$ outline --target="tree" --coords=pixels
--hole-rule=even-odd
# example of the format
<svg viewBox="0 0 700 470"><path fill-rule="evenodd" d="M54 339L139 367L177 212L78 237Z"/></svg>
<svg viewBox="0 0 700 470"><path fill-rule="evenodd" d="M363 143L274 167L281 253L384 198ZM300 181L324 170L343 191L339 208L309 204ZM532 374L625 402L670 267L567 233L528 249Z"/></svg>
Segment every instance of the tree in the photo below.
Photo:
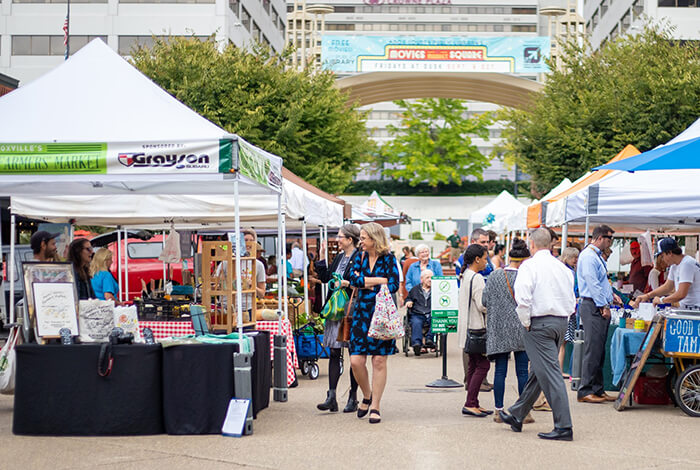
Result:
<svg viewBox="0 0 700 470"><path fill-rule="evenodd" d="M363 114L359 113L355 105L348 105L347 96L334 88L335 76L329 72L313 73L309 70L300 71L285 69L286 55L275 55L267 48L256 46L252 53L229 44L220 51L212 36L206 42L193 38L155 38L151 49L140 47L131 52L133 64L176 98L203 116L230 132L239 135L251 143L283 158L286 167L312 184L329 192L339 193L349 184L359 163L374 148L367 135Z"/></svg>
<svg viewBox="0 0 700 470"><path fill-rule="evenodd" d="M535 196L541 196L566 177L577 178L593 167L608 161L628 144L633 144L642 152L666 142L696 120L700 114L700 59L699 46L691 41L684 43L672 40L669 30L649 25L638 36L623 36L592 53L588 45L566 44L563 49L563 68L552 72L547 78L543 91L530 110L507 110L499 116L507 122L503 135L505 142L503 149L507 158L513 158L532 179L532 191Z"/></svg>
<svg viewBox="0 0 700 470"><path fill-rule="evenodd" d="M474 176L481 181L483 170L489 166L489 159L480 153L476 146L472 144L470 135L488 139L488 127L492 122L491 114L485 113L471 119L465 117L467 107L464 101L456 99L418 99L413 102L400 100L393 102L404 109L401 119L401 127L389 125L388 130L394 138L381 148L378 159L381 164L390 164L383 173L398 178L405 178L413 187L424 181L434 188L440 183L461 182L465 176Z"/></svg>

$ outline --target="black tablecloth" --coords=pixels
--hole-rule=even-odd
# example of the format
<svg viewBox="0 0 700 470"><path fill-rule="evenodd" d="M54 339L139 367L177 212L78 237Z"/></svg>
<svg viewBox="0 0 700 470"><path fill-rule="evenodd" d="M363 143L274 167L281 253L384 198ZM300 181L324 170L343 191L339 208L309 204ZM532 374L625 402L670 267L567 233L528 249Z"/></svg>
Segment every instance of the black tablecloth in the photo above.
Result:
<svg viewBox="0 0 700 470"><path fill-rule="evenodd" d="M164 432L162 405L162 350L160 345L117 345L113 347L113 369L108 377L100 377L97 372L100 345L45 345L25 344L16 347L17 362L13 426L14 434L67 435L124 435L157 434Z"/></svg>
<svg viewBox="0 0 700 470"><path fill-rule="evenodd" d="M252 383L254 400L253 401L253 409L254 417L257 417L258 412L268 407L270 400L270 391L272 384L272 363L270 359L270 333L266 331L261 331L254 330L245 333L254 338L255 352L252 359Z"/></svg>
<svg viewBox="0 0 700 470"><path fill-rule="evenodd" d="M238 351L238 344L189 344L163 348L163 405L165 429L168 434L220 434L229 403L234 396L233 353ZM269 406L271 378L271 368L269 358L269 336L265 331L253 335L255 348L251 363L251 374L253 398L252 403L254 418L260 410Z"/></svg>

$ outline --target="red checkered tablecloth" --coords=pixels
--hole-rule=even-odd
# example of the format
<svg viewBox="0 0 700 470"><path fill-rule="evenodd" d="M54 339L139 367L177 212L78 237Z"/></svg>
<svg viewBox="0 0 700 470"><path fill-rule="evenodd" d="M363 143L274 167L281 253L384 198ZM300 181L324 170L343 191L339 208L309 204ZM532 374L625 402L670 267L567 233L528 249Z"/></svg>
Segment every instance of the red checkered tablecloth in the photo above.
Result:
<svg viewBox="0 0 700 470"><path fill-rule="evenodd" d="M286 319L282 321L282 330L281 334L287 336L287 386L291 385L295 379L295 370L298 366L298 362L292 330L291 323ZM271 360L274 360L274 335L278 334L279 321L257 321L255 326L257 330L266 331L270 332L270 348Z"/></svg>
<svg viewBox="0 0 700 470"><path fill-rule="evenodd" d="M177 336L194 335L195 333L191 321L139 321L139 327L142 337L143 335L143 329L147 327L153 331L154 337L156 340L166 338L173 336Z"/></svg>

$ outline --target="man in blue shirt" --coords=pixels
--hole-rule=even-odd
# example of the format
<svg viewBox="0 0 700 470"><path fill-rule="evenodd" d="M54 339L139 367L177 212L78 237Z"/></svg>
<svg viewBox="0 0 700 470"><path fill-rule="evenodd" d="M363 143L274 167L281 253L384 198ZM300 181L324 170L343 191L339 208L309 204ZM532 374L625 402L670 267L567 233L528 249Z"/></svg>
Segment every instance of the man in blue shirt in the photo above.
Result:
<svg viewBox="0 0 700 470"><path fill-rule="evenodd" d="M479 228L473 230L471 237L470 244L477 244L482 246L489 250L489 235L487 231ZM489 256L487 258L487 266L483 270L479 272L484 278L485 282L489 274L495 270ZM456 273L459 275L466 266L463 267L463 253L455 263Z"/></svg>
<svg viewBox="0 0 700 470"><path fill-rule="evenodd" d="M614 231L608 226L600 225L594 229L592 236L592 243L583 250L578 258L577 275L580 299L581 299L579 311L585 334L584 348L581 375L581 383L578 390L578 401L588 403L600 403L616 400L605 393L603 378L603 368L605 356L605 347L610 319L610 306L614 303L621 303L620 298L612 292L612 287L607 276L607 266L601 253L611 246Z"/></svg>

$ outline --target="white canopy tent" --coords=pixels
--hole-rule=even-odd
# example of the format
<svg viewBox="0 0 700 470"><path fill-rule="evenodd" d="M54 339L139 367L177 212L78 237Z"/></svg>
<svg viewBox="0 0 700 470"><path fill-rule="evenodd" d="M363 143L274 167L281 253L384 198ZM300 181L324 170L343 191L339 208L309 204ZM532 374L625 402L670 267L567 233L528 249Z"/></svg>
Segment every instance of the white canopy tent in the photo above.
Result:
<svg viewBox="0 0 700 470"><path fill-rule="evenodd" d="M547 214L548 225L560 225L564 223L604 223L640 231L650 228L660 232L700 232L700 207L696 204L700 197L700 188L697 182L700 177L700 170L695 169L661 170L631 172L613 171L598 182L569 195L557 205L557 211L552 211L552 218ZM700 119L667 143L668 144L680 142L700 136Z"/></svg>
<svg viewBox="0 0 700 470"><path fill-rule="evenodd" d="M478 222L484 229L492 229L497 232L502 232L506 230L507 226L507 222L513 213L525 209L525 205L519 201L507 191L504 190L493 200L489 204L474 212L469 217L469 233L471 233L473 224Z"/></svg>
<svg viewBox="0 0 700 470"><path fill-rule="evenodd" d="M14 198L44 196L74 196L103 197L92 201L98 205L123 195L137 196L171 197L186 194L228 196L236 232L240 231L240 193L250 197L269 196L278 201L278 214L281 208L282 162L280 158L263 151L232 135L195 113L152 82L99 40L94 40L65 62L32 83L0 98L0 194ZM242 333L241 291L240 276L236 276L239 333ZM236 250L236 270L240 273L240 250ZM151 210L141 202L132 205L143 210ZM113 208L123 215L131 208ZM14 229L10 254L14 258ZM14 323L14 306L11 302L10 315ZM12 291L14 287L14 276L10 276Z"/></svg>

